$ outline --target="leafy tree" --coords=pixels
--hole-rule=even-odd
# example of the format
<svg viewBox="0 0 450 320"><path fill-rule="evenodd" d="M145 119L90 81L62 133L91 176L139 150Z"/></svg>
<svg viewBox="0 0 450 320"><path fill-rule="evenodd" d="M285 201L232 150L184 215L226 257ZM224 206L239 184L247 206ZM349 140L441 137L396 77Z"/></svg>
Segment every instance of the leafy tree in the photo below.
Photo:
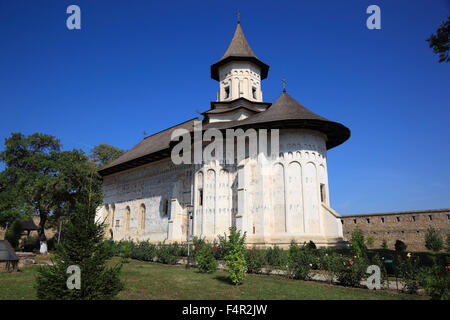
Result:
<svg viewBox="0 0 450 320"><path fill-rule="evenodd" d="M13 248L17 248L23 230L22 227L20 220L15 220L8 228L5 233L5 240L7 240Z"/></svg>
<svg viewBox="0 0 450 320"><path fill-rule="evenodd" d="M224 244L226 253L225 260L226 265L225 270L228 271L231 282L236 285L241 284L245 278L246 274L247 268L245 257L245 250L246 252L245 242L246 232L241 237L240 232L237 232L235 227L231 227L229 236L228 237L228 241Z"/></svg>
<svg viewBox="0 0 450 320"><path fill-rule="evenodd" d="M88 158L82 151L75 150L69 151L61 151L61 145L58 139L49 135L37 133L27 136L20 133L12 133L10 137L5 139L5 149L0 154L0 160L5 163L6 169L0 173L0 222L12 221L21 217L29 217L33 214L38 214L40 218L38 234L41 245L41 252L46 253L46 243L45 226L49 219L57 219L62 215L67 215L73 207L74 196L79 192L82 180L88 176L93 167ZM96 177L92 182L100 186L100 179Z"/></svg>
<svg viewBox="0 0 450 320"><path fill-rule="evenodd" d="M425 235L425 247L430 250L434 252L438 252L443 249L443 241L442 237L434 228L430 226L427 231Z"/></svg>
<svg viewBox="0 0 450 320"><path fill-rule="evenodd" d="M439 54L439 62L449 62L450 58L448 52L450 48L450 42L449 38L450 30L450 16L448 16L446 22L442 21L439 28L437 30L436 35L432 34L429 39L425 40L429 42L429 47L433 49L434 53Z"/></svg>
<svg viewBox="0 0 450 320"><path fill-rule="evenodd" d="M39 299L61 300L79 300L110 299L116 296L124 287L119 277L121 265L106 267L107 260L111 258L111 251L107 249L109 245L104 240L104 221L95 221L96 209L102 202L101 191L101 185L96 182L96 174L91 166L92 173L90 178L83 174L78 175L79 183L77 193L73 195L70 204L70 212L67 217L68 221L63 227L64 238L57 247L55 255L55 260L53 265L40 267L36 280L37 295ZM69 266L78 266L80 270L81 287L77 289L69 289L67 285L68 277L67 271Z"/></svg>
<svg viewBox="0 0 450 320"><path fill-rule="evenodd" d="M91 149L91 157L94 162L99 166L105 166L119 157L124 153L124 150L115 147L107 144L100 144Z"/></svg>

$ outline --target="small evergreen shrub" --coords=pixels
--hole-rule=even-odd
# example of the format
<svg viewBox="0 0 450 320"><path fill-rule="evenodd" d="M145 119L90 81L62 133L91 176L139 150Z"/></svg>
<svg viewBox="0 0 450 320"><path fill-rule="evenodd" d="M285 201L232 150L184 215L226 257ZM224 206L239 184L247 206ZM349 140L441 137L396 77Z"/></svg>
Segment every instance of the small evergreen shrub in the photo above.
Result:
<svg viewBox="0 0 450 320"><path fill-rule="evenodd" d="M135 245L132 241L124 240L122 241L120 241L120 256L122 260L123 263L128 263L132 257L133 253L135 249Z"/></svg>
<svg viewBox="0 0 450 320"><path fill-rule="evenodd" d="M242 283L246 277L247 265L245 258L246 247L245 246L245 242L246 232L241 237L240 232L237 232L235 227L230 227L230 233L228 239L225 244L225 249L227 253L225 257L225 264L226 262L225 270L229 273L229 278L233 284L237 285Z"/></svg>
<svg viewBox="0 0 450 320"><path fill-rule="evenodd" d="M425 247L429 250L433 251L434 252L438 252L443 249L444 246L442 237L434 228L430 226L427 231L425 235Z"/></svg>
<svg viewBox="0 0 450 320"><path fill-rule="evenodd" d="M365 261L367 261L368 257L367 256L367 248L365 244L364 238L364 234L360 228L356 227L352 233L351 238L351 250L354 256L355 254L358 259Z"/></svg>
<svg viewBox="0 0 450 320"><path fill-rule="evenodd" d="M397 254L402 254L406 251L407 247L407 246L404 242L400 240L396 240L394 247L395 247L395 252L396 250Z"/></svg>
<svg viewBox="0 0 450 320"><path fill-rule="evenodd" d="M388 245L386 239L383 239L382 242L381 248L385 250L388 250Z"/></svg>
<svg viewBox="0 0 450 320"><path fill-rule="evenodd" d="M418 261L417 257L414 257L409 253L405 255L399 255L397 259L397 265L398 275L402 278L404 286L402 290L403 291L410 294L416 294L419 288L418 277L419 270Z"/></svg>

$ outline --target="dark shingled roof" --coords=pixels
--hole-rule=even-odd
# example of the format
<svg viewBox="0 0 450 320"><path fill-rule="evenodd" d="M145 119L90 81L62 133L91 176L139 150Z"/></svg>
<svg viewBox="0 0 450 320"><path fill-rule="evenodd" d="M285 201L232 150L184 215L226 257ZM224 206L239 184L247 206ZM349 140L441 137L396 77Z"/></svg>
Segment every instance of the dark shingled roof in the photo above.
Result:
<svg viewBox="0 0 450 320"><path fill-rule="evenodd" d="M267 78L269 66L259 60L250 47L245 37L240 23L238 23L235 33L231 42L227 50L222 58L217 62L211 66L211 77L215 80L219 81L219 67L224 65L229 62L234 61L250 61L252 62L261 68L261 80Z"/></svg>
<svg viewBox="0 0 450 320"><path fill-rule="evenodd" d="M325 134L327 139L326 144L328 150L346 141L350 136L350 130L342 124L331 121L316 114L307 109L286 93L284 92L277 101L265 110L255 114L243 120L238 120L209 123L203 124L203 130L214 128L221 130L235 128L275 128L281 129L289 128L314 130ZM146 138L133 148L111 163L100 170L99 173L103 176L169 157L170 155L170 140L172 131L178 128L183 128L192 132L194 121L199 119L195 118L188 121L155 134Z"/></svg>
<svg viewBox="0 0 450 320"><path fill-rule="evenodd" d="M303 106L285 92L275 101L267 110L256 114L245 119L226 122L211 123L203 126L204 129L212 128L214 127L219 129L236 128L240 127L245 129L250 128L285 128L308 129L318 131L323 133L327 136L326 146L328 150L345 142L350 136L350 130L342 124L331 121L312 112Z"/></svg>
<svg viewBox="0 0 450 320"><path fill-rule="evenodd" d="M182 123L147 137L134 147L126 152L122 156L100 169L99 173L103 176L121 171L168 157L170 154L169 146L171 139L171 133L176 129L182 128L193 132L193 125L195 120L199 118L195 118Z"/></svg>

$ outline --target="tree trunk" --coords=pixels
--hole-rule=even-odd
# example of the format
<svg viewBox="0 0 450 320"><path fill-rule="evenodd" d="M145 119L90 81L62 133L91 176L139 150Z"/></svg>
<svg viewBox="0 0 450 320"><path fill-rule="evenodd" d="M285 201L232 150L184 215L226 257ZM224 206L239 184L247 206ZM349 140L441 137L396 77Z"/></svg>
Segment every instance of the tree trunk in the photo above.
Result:
<svg viewBox="0 0 450 320"><path fill-rule="evenodd" d="M47 213L40 212L40 218L38 234L40 243L40 253L43 254L48 254L47 241L47 239L45 233L45 223L47 219Z"/></svg>

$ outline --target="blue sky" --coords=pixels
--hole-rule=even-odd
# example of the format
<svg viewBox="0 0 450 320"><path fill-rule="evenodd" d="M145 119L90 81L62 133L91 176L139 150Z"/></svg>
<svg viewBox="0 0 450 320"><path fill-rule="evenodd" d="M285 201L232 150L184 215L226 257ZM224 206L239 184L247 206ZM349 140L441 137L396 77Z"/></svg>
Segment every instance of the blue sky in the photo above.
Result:
<svg viewBox="0 0 450 320"><path fill-rule="evenodd" d="M450 2L444 0L422 1L363 1L307 1L231 0L226 2L206 0L184 1L126 1L0 0L0 137L2 141L13 132L52 134L59 138L66 149L78 148L87 151L96 144L105 143L129 150L144 137L144 130L148 135L197 116L195 110L205 111L216 97L218 83L210 78L210 66L223 55L233 35L236 24L236 12L240 10L242 27L252 49L261 60L270 65L269 75L262 85L265 102L274 102L282 92L281 78L287 78L287 92L310 110L331 120L343 123L352 130L352 136L348 141L328 152L328 169L331 205L342 214L438 208L450 208L449 138L450 134L450 64L440 64L426 41L450 12ZM75 3L81 7L81 30L66 29L66 7ZM381 7L381 30L368 30L366 9L371 3Z"/></svg>

